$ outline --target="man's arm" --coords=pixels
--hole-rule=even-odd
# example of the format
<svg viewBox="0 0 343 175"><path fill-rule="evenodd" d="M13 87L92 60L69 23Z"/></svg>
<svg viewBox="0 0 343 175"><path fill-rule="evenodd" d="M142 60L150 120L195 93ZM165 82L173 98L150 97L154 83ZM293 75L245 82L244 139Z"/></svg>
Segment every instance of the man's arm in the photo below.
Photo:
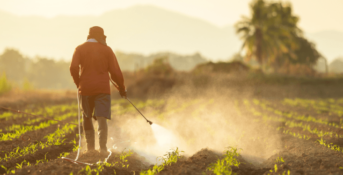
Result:
<svg viewBox="0 0 343 175"><path fill-rule="evenodd" d="M71 75L73 78L75 85L76 83L77 89L79 86L79 71L80 57L79 53L77 49L78 48L76 48L73 55L72 61L70 67L70 71Z"/></svg>
<svg viewBox="0 0 343 175"><path fill-rule="evenodd" d="M111 54L110 52L109 67L109 72L113 81L119 86L118 90L121 92L125 92L125 88L123 75L118 63L117 58L111 48L110 50Z"/></svg>

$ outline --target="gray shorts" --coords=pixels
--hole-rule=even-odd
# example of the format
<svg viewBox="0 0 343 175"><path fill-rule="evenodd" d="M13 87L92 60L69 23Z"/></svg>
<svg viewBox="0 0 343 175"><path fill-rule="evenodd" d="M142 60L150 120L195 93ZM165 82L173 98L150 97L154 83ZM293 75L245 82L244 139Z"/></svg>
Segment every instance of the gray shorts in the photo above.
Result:
<svg viewBox="0 0 343 175"><path fill-rule="evenodd" d="M85 96L81 95L81 100L80 100L83 113L86 117L94 117L92 116L101 117L99 116L104 117L108 119L111 119L111 99L109 94L96 94L98 95L89 96Z"/></svg>

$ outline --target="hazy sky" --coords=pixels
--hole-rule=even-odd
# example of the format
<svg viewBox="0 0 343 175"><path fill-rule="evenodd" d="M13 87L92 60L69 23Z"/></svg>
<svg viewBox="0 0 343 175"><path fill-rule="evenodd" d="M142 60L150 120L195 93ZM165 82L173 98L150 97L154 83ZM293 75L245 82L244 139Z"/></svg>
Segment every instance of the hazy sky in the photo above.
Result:
<svg viewBox="0 0 343 175"><path fill-rule="evenodd" d="M124 8L135 5L142 4L149 4L161 7L206 20L218 26L231 25L240 19L240 15L249 15L249 10L248 5L252 0L0 0L0 9L18 15L36 15L48 17L53 17L57 15L99 15L105 12L113 9ZM324 30L330 30L343 31L343 23L341 18L343 15L343 0L290 0L293 5L295 14L301 16L300 27L308 32L316 32Z"/></svg>

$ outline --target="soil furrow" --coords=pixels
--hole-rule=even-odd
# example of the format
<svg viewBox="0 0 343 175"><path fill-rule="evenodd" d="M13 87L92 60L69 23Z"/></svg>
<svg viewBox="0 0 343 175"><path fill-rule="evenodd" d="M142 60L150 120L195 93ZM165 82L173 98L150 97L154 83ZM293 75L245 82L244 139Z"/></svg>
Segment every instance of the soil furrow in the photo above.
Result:
<svg viewBox="0 0 343 175"><path fill-rule="evenodd" d="M42 129L28 132L24 134L20 137L11 141L1 141L0 144L0 148L1 152L0 153L0 157L4 157L7 152L9 152L13 151L13 149L19 146L21 148L22 148L30 144L31 143L38 143L39 141L44 142L44 137L51 133L53 133L58 128L64 126L61 124L55 124L53 125L52 125L47 128ZM66 122L71 122L75 120L76 119L71 117L63 121Z"/></svg>
<svg viewBox="0 0 343 175"><path fill-rule="evenodd" d="M45 159L45 155L46 157L46 159L49 160L56 159L61 153L66 152L71 152L73 149L74 145L70 143L67 142L69 142L75 138L76 131L74 132L69 134L65 137L66 139L65 144L63 145L53 145L47 148L41 149L40 149L33 154L31 154L23 156L7 161L1 161L0 163L6 167L7 169L15 167L18 163L20 163L19 164L25 160L31 164L35 164L37 160ZM7 173L3 171L5 170L1 168L0 168L0 173Z"/></svg>

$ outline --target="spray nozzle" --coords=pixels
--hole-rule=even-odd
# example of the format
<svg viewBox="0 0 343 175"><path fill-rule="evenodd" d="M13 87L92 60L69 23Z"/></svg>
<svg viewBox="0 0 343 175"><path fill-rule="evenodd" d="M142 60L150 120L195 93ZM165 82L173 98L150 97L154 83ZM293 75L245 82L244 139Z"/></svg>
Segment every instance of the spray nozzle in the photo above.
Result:
<svg viewBox="0 0 343 175"><path fill-rule="evenodd" d="M146 121L151 125L154 123L148 120Z"/></svg>
<svg viewBox="0 0 343 175"><path fill-rule="evenodd" d="M138 109L128 98L126 98L131 104L142 116L143 118L144 116L144 120L145 118L147 122L151 125L154 124L146 118Z"/></svg>

